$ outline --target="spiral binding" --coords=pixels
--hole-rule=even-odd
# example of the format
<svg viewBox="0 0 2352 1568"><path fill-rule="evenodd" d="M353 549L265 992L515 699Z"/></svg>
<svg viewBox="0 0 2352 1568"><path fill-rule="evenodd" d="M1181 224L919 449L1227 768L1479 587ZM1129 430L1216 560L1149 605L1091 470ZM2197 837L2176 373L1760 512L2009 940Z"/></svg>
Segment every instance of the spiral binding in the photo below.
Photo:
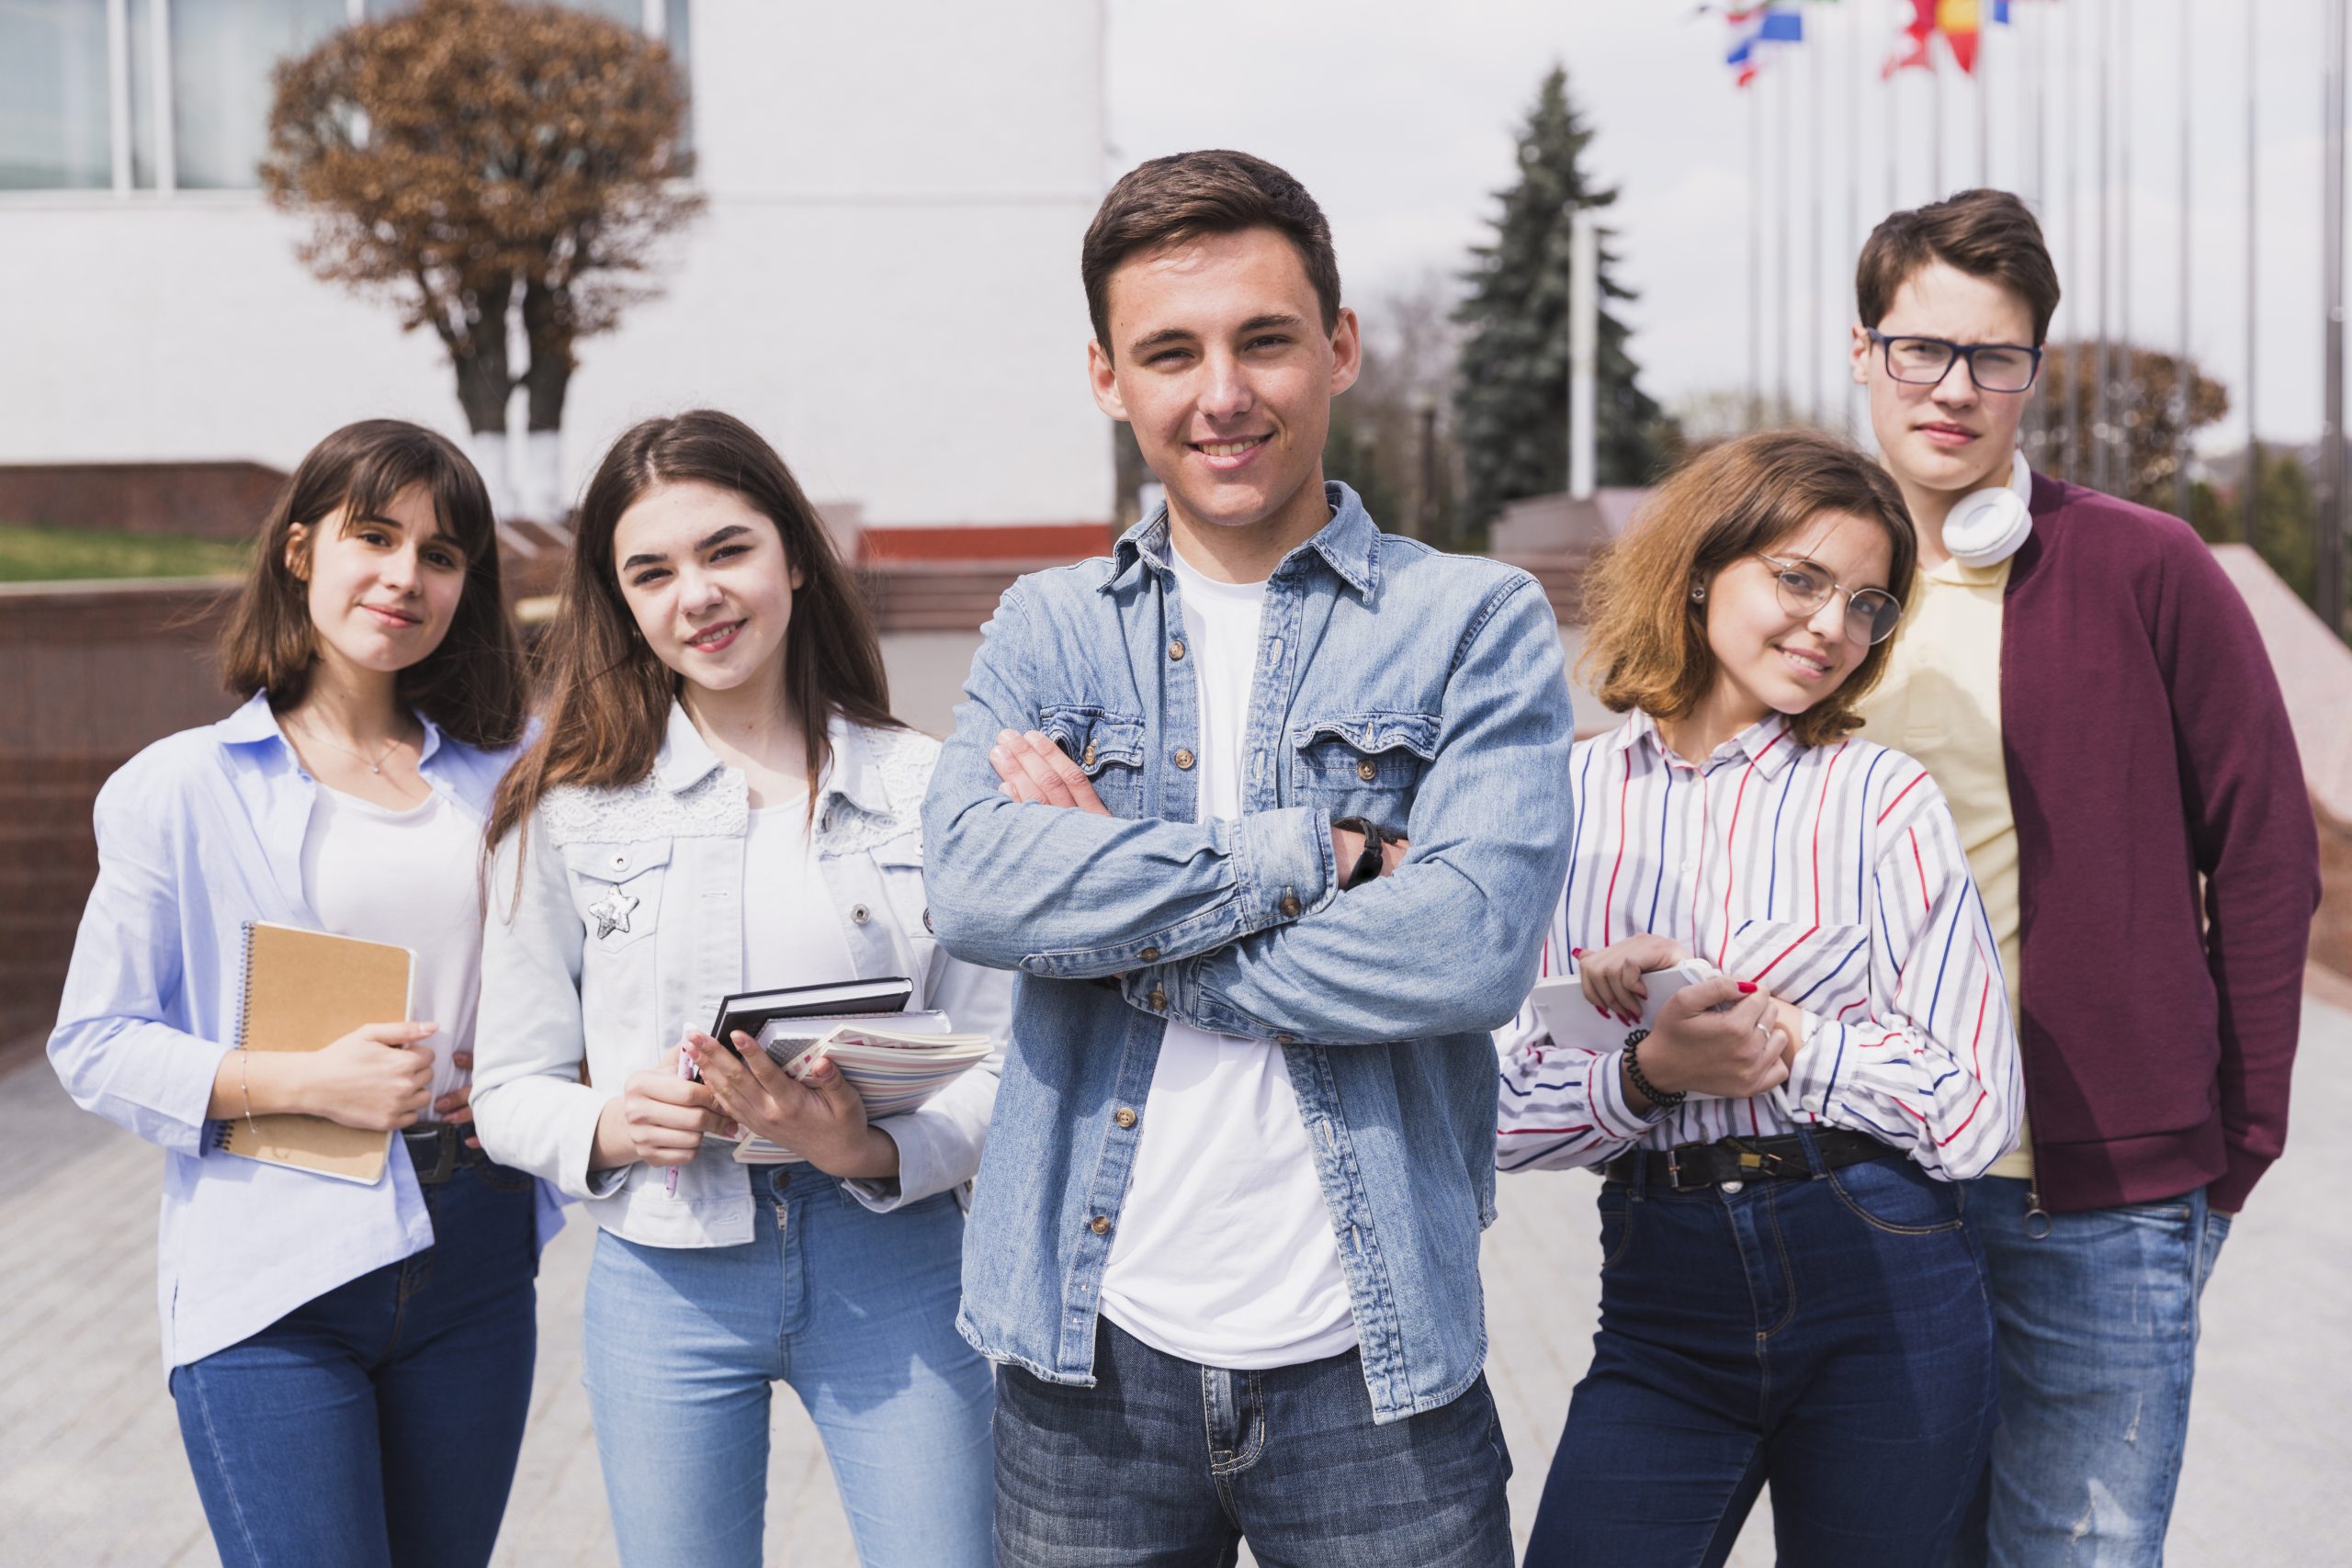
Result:
<svg viewBox="0 0 2352 1568"><path fill-rule="evenodd" d="M248 919L242 922L243 970L232 1038L235 1049L245 1049L247 1021L250 1015L254 976L253 948L256 921ZM221 1118L216 1124L211 1145L217 1150L230 1151L232 1134L240 1118Z"/></svg>

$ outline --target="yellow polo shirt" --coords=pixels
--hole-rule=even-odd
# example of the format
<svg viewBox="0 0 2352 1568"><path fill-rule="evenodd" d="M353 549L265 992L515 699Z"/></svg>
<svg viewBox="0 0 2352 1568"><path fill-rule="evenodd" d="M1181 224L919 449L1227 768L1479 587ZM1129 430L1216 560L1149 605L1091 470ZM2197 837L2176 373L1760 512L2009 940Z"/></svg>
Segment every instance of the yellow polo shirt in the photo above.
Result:
<svg viewBox="0 0 2352 1568"><path fill-rule="evenodd" d="M1868 739L1911 755L1926 767L1950 805L1996 943L2012 1018L2018 1017L2019 941L2018 845L2004 763L1999 684L2004 597L2011 563L1974 569L1951 559L1917 574L1885 675L1860 707ZM1991 1175L2030 1178L2030 1145L2021 1115L2018 1147L1990 1168Z"/></svg>

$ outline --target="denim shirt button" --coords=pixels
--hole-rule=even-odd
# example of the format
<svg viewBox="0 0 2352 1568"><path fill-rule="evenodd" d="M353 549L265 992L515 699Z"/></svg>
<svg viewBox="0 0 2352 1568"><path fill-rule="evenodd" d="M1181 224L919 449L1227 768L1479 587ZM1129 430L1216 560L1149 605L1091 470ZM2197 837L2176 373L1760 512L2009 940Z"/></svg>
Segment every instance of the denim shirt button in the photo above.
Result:
<svg viewBox="0 0 2352 1568"><path fill-rule="evenodd" d="M1181 639L1172 640L1169 646L1169 656L1171 661L1181 661L1186 655L1186 644Z"/></svg>
<svg viewBox="0 0 2352 1568"><path fill-rule="evenodd" d="M1173 760L1177 769L1188 771L1193 767L1195 760L1194 753L1189 749L1179 748L1175 752Z"/></svg>
<svg viewBox="0 0 2352 1568"><path fill-rule="evenodd" d="M1148 945L1141 949L1138 955L1141 961L1147 963L1156 962L1160 957L1160 951L1157 946Z"/></svg>
<svg viewBox="0 0 2352 1568"><path fill-rule="evenodd" d="M1275 1036L1275 1042L1279 1044L1286 1046L1297 1044L1299 1040L1294 1034L1279 1033Z"/></svg>
<svg viewBox="0 0 2352 1568"><path fill-rule="evenodd" d="M1165 990L1156 987L1149 994L1148 999L1150 1006L1156 1010L1164 1010L1167 1004Z"/></svg>
<svg viewBox="0 0 2352 1568"><path fill-rule="evenodd" d="M1111 1228L1111 1220L1105 1215L1096 1215L1090 1221L1088 1228L1096 1235L1105 1235Z"/></svg>
<svg viewBox="0 0 2352 1568"><path fill-rule="evenodd" d="M1367 783L1374 782L1377 775L1377 765L1371 758L1365 758L1359 761L1356 771L1360 779Z"/></svg>
<svg viewBox="0 0 2352 1568"><path fill-rule="evenodd" d="M1096 747L1091 739L1084 746L1081 757L1082 765L1089 768L1094 767L1097 760Z"/></svg>
<svg viewBox="0 0 2352 1568"><path fill-rule="evenodd" d="M1295 919L1300 911L1300 904L1294 892L1286 891L1281 897L1278 906L1281 914L1287 919Z"/></svg>
<svg viewBox="0 0 2352 1568"><path fill-rule="evenodd" d="M1135 1111L1131 1108L1122 1107L1115 1112L1114 1121L1122 1130L1131 1129L1135 1126L1137 1119Z"/></svg>

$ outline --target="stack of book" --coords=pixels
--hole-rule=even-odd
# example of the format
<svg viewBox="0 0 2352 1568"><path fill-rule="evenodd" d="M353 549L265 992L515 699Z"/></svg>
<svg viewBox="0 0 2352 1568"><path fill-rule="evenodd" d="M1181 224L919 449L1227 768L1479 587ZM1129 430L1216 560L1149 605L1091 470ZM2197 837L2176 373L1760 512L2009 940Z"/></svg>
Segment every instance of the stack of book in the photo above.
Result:
<svg viewBox="0 0 2352 1568"><path fill-rule="evenodd" d="M955 1032L944 1012L902 1010L912 988L904 979L733 996L723 1002L715 1038L731 1044L736 1031L752 1036L774 1062L798 1078L822 1060L831 1060L863 1100L870 1120L914 1111L989 1055L992 1045L986 1035ZM733 1156L743 1164L783 1164L802 1156L763 1137L747 1133Z"/></svg>

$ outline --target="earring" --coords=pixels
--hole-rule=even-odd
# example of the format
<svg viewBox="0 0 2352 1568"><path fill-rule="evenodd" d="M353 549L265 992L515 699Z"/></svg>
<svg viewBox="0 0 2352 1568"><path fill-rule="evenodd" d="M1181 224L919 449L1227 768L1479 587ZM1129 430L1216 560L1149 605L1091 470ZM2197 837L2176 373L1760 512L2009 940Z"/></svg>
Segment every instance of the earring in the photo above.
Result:
<svg viewBox="0 0 2352 1568"><path fill-rule="evenodd" d="M1694 603L1702 603L1706 599L1707 590L1704 584L1694 584L1690 591L1690 599Z"/></svg>

